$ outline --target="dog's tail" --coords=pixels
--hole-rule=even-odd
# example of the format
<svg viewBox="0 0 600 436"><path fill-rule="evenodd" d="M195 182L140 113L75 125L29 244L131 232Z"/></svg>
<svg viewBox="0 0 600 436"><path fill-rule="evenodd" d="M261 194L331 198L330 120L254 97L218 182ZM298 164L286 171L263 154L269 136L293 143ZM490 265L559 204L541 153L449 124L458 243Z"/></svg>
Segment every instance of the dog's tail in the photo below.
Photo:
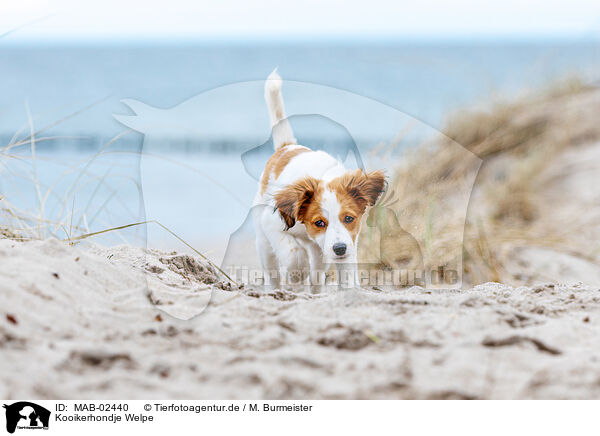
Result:
<svg viewBox="0 0 600 436"><path fill-rule="evenodd" d="M290 123L286 117L281 89L282 85L282 80L276 68L268 77L265 83L265 98L269 112L274 146L275 150L290 144L297 144Z"/></svg>

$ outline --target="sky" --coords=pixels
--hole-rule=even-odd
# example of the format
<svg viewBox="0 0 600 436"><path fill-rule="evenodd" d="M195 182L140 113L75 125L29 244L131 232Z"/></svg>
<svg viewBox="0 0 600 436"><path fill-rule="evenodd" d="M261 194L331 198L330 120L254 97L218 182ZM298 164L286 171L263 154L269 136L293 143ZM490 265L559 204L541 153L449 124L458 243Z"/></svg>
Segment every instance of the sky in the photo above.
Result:
<svg viewBox="0 0 600 436"><path fill-rule="evenodd" d="M597 38L600 34L600 2L593 0L558 1L554 0L461 0L441 1L425 0L395 1L373 0L300 0L294 1L272 0L113 0L93 1L71 0L0 0L0 34L13 41L36 39L61 40L109 39L250 38L263 39L374 38L415 38L458 37L505 38L538 37Z"/></svg>

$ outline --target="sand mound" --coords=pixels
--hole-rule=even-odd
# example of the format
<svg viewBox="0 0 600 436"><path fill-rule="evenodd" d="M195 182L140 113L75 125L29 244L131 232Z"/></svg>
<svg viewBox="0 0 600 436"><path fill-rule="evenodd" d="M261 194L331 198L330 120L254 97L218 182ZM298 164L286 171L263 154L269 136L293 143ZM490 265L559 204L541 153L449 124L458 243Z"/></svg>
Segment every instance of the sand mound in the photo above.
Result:
<svg viewBox="0 0 600 436"><path fill-rule="evenodd" d="M211 266L196 258L170 253L126 247L80 249L55 241L23 243L0 239L0 398L493 398L598 398L600 394L600 289L578 285L554 285L515 288L491 283L466 291L413 288L395 292L353 290L320 295L238 288L224 280Z"/></svg>

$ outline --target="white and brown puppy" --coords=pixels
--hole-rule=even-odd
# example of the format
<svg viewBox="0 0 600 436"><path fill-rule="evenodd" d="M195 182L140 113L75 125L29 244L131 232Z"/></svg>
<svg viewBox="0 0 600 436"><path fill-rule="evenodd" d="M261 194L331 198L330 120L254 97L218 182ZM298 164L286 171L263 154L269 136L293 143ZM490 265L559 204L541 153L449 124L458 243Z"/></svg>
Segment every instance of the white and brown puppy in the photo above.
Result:
<svg viewBox="0 0 600 436"><path fill-rule="evenodd" d="M268 161L263 172L253 206L253 216L256 234L256 246L265 276L265 282L276 287L284 284L280 280L287 277L286 284L295 281L290 276L306 278L309 272L311 284L320 287L323 283L323 274L333 262L337 266L339 280L343 270L352 283L358 286L357 269L357 246L362 217L369 206L373 206L385 188L385 178L382 170L366 173L361 170L347 170L337 159L322 151L314 151L297 143L285 114L281 90L282 80L275 70L268 78L265 85L265 97L270 116L275 152Z"/></svg>

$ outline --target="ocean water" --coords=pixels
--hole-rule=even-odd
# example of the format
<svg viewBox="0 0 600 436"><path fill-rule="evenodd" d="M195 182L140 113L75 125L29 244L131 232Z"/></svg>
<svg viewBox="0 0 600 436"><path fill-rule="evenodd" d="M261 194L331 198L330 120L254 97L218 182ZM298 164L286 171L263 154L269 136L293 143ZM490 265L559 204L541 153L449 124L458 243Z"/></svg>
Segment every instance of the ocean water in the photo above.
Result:
<svg viewBox="0 0 600 436"><path fill-rule="evenodd" d="M40 216L41 206L47 221L62 221L35 231L73 235L155 218L201 250L213 250L218 257L226 247L228 236L245 221L256 187L256 170L250 170L242 155L269 140L269 126L259 86L237 96L234 83L263 80L276 67L285 80L320 85L394 109L425 131L440 129L447 115L458 108L504 99L572 75L594 82L600 78L600 46L596 41L480 42L385 42L365 44L337 43L286 44L282 45L231 43L227 44L47 45L16 45L0 40L0 139L4 145L25 139L36 131L36 160L32 159L29 143L11 148L11 157L0 160L0 193L24 217ZM347 128L353 135L341 137L355 141L365 156L371 147L387 139L403 126L382 126L376 114L365 104L363 113L358 112L350 125L332 129L330 124L308 120L301 129L307 141L320 146L341 138L336 134ZM192 128L165 129L149 143L151 135L128 130L114 115L132 115L132 108L122 103L123 99L144 103L147 107L164 111L180 107L186 101L206 101L184 122ZM173 236L152 224L119 231L119 241L178 248ZM236 117L219 116L221 108L200 97L215 88L232 90L227 98L236 107ZM304 94L303 88L291 86L285 102L292 108ZM331 113L347 111L349 99L335 97L328 109ZM309 97L318 103L321 89L313 87ZM310 98L303 106L310 112Z"/></svg>
<svg viewBox="0 0 600 436"><path fill-rule="evenodd" d="M600 46L596 41L571 42L503 43L417 43L339 44L325 43L274 45L231 44L223 45L100 45L46 46L9 45L0 39L0 78L2 97L0 133L11 134L26 121L24 102L28 101L33 118L44 125L104 98L117 105L99 105L105 110L89 110L60 127L63 132L113 134L120 127L110 118L111 110L118 112L124 110L117 102L123 98L135 98L156 107L170 107L204 91L235 82L263 79L277 66L284 79L315 83L342 89L375 99L409 114L435 127L439 127L447 111L494 96L504 96L535 87L566 75L577 74L584 78L598 78Z"/></svg>

